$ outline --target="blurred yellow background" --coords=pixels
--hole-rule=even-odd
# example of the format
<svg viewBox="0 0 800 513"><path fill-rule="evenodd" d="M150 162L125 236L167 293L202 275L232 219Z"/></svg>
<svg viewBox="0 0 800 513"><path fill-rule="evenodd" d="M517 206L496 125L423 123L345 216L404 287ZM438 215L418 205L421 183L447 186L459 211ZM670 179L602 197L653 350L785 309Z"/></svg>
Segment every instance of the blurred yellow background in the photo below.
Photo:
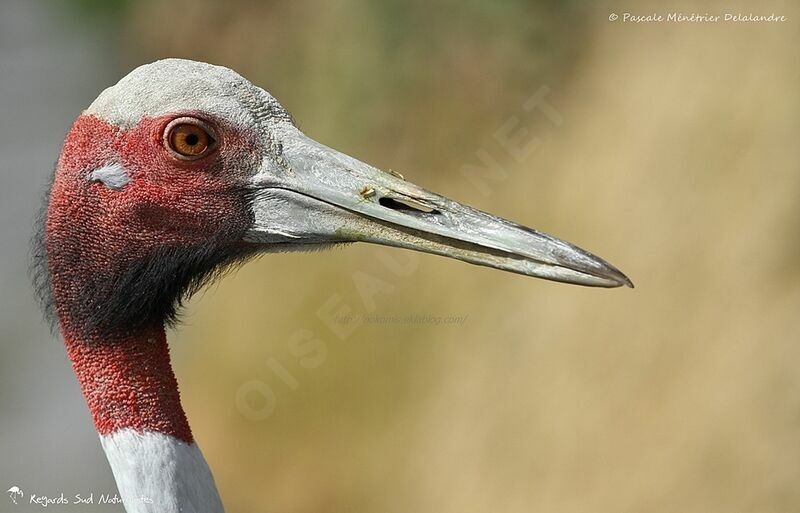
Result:
<svg viewBox="0 0 800 513"><path fill-rule="evenodd" d="M800 510L800 271L800 93L800 6L791 2L615 2L495 1L267 2L195 0L191 2L74 2L59 9L77 9L85 31L98 26L120 76L136 65L171 55L227 65L278 97L308 136L460 201L567 239L609 260L633 278L636 290L598 290L548 283L431 256L358 244L326 252L266 255L192 299L182 327L169 335L187 414L215 476L228 511L335 512L787 512ZM784 23L629 23L608 18L625 12L774 13L789 17ZM525 156L514 155L499 141L509 132L537 142ZM495 175L476 178L468 170L488 154L498 163ZM464 317L456 323L404 322L412 315ZM542 94L548 108L525 111L523 103ZM361 322L328 316L342 308ZM364 295L365 283L379 292Z"/></svg>

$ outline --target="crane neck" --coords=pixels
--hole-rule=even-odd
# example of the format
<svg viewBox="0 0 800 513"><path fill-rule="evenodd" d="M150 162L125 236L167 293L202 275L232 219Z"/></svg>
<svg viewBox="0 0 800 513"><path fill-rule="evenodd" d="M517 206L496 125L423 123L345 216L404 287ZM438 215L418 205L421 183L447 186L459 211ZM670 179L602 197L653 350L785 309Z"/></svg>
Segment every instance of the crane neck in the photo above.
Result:
<svg viewBox="0 0 800 513"><path fill-rule="evenodd" d="M184 411L181 404L177 383L171 365L164 327L150 328L134 335L125 335L97 340L76 339L65 334L65 342L68 354L91 412L96 429L100 435L108 435L125 428L130 428L141 432L152 431L169 435L188 444L193 443L193 437Z"/></svg>
<svg viewBox="0 0 800 513"><path fill-rule="evenodd" d="M128 513L193 511L199 513L221 513L223 509L210 471L193 437L180 400L177 382L171 366L168 347L163 325L136 333L89 340L72 336L65 330L65 345L114 475L122 499Z"/></svg>

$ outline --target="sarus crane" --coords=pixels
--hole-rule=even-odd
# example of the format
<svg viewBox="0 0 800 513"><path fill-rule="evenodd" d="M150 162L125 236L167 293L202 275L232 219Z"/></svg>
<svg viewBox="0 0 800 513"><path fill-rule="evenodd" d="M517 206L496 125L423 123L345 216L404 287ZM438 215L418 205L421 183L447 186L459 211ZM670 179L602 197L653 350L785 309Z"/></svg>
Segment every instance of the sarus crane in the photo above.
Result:
<svg viewBox="0 0 800 513"><path fill-rule="evenodd" d="M298 130L291 115L268 93L228 68L188 60L166 59L138 67L105 91L76 119L65 139L34 238L33 276L46 316L60 331L127 512L220 512L224 510L211 474L189 428L170 361L164 326L174 324L182 301L227 268L264 252L298 250L355 242L367 242L427 252L516 273L568 283L600 287L632 286L630 280L611 264L567 242L458 203L414 185L396 173L385 172L314 141Z"/></svg>

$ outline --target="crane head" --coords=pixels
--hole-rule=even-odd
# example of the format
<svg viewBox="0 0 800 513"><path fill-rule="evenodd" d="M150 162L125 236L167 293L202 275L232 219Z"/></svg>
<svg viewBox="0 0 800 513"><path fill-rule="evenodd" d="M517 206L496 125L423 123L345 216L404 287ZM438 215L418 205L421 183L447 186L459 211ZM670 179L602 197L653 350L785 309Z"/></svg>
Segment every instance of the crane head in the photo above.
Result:
<svg viewBox="0 0 800 513"><path fill-rule="evenodd" d="M59 319L69 319L73 329L137 328L174 319L180 301L223 268L264 251L298 250L348 242L368 242L433 253L480 265L561 282L600 287L633 286L628 278L609 263L567 242L458 203L414 185L396 173L385 172L314 141L299 130L286 110L268 93L227 68L180 59L168 59L141 66L102 93L75 122L63 146L43 219L41 262L47 281L45 295L54 297Z"/></svg>

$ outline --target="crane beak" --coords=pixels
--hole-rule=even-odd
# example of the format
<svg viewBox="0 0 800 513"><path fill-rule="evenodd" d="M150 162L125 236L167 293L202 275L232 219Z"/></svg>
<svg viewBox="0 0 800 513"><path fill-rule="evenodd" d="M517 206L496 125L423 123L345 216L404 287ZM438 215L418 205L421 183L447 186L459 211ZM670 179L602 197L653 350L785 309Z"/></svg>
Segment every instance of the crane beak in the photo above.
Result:
<svg viewBox="0 0 800 513"><path fill-rule="evenodd" d="M396 173L387 173L314 141L289 124L272 134L281 149L279 158L265 158L262 168L251 180L254 223L245 238L250 242L268 244L289 249L305 244L325 244L362 241L437 254L475 264L560 282L599 287L633 286L632 282L620 271L602 259L565 241L461 204L412 184Z"/></svg>

